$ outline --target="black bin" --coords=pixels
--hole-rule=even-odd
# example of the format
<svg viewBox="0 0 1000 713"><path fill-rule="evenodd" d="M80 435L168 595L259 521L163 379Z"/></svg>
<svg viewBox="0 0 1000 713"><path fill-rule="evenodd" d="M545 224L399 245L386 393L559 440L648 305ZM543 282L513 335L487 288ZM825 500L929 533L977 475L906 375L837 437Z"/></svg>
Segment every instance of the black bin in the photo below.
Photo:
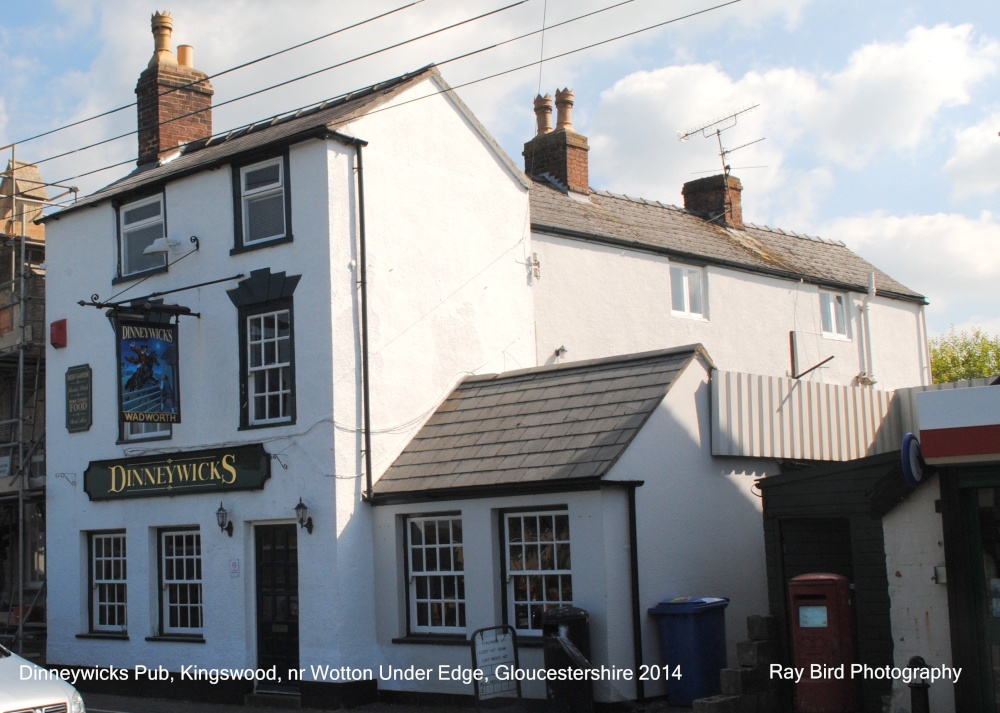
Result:
<svg viewBox="0 0 1000 713"><path fill-rule="evenodd" d="M589 612L576 607L566 606L551 609L543 613L542 628L544 640L544 664L546 670L561 669L590 668L590 652ZM545 683L550 710L562 713L593 713L593 697L592 682L588 680L575 681L569 680L549 680Z"/></svg>

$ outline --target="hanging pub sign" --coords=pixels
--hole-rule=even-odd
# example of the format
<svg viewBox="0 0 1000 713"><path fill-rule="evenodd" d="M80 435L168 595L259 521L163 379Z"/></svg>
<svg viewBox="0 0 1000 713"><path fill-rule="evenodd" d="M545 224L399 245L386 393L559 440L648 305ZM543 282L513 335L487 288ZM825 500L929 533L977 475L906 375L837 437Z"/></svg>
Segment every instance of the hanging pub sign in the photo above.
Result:
<svg viewBox="0 0 1000 713"><path fill-rule="evenodd" d="M180 398L178 377L177 324L153 324L148 322L117 319L116 324L120 416L122 421L128 423L160 423L173 424L181 422Z"/></svg>
<svg viewBox="0 0 1000 713"><path fill-rule="evenodd" d="M84 489L92 501L142 497L149 497L262 489L270 476L270 456L261 444L152 455L133 458L92 461L84 473Z"/></svg>

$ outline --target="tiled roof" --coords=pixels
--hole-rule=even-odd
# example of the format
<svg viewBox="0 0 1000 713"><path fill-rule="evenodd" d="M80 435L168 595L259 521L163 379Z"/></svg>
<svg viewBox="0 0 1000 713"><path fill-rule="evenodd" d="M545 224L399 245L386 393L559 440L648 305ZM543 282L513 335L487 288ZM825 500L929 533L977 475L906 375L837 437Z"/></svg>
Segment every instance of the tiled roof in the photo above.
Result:
<svg viewBox="0 0 1000 713"><path fill-rule="evenodd" d="M877 290L883 295L923 302L923 296L904 286L838 242L747 224L744 230L732 230L710 222L682 208L661 203L598 191L587 196L569 195L545 182L536 181L531 188L532 227L535 232L626 244L679 258L717 264L862 292L867 291L869 273L875 272Z"/></svg>
<svg viewBox="0 0 1000 713"><path fill-rule="evenodd" d="M533 484L572 483L600 480L616 462L686 366L699 356L711 363L700 344L673 349L467 378L450 394L373 488L376 500L408 493L423 493Z"/></svg>
<svg viewBox="0 0 1000 713"><path fill-rule="evenodd" d="M302 140L314 132L332 131L337 127L369 112L411 86L437 72L432 65L419 70L330 99L319 104L242 127L224 134L215 135L206 141L193 142L184 146L178 156L140 167L124 178L76 202L48 218L59 217L73 210L121 195L137 191L211 167L230 162L239 156L270 146Z"/></svg>

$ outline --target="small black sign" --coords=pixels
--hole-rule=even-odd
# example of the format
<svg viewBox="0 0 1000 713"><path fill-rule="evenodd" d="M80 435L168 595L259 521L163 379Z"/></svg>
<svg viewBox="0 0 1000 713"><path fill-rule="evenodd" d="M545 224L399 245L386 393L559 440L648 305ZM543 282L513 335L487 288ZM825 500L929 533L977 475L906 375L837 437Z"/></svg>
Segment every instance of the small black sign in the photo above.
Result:
<svg viewBox="0 0 1000 713"><path fill-rule="evenodd" d="M65 380L66 406L66 427L69 432L79 432L88 431L92 424L92 371L89 365L78 365L67 369Z"/></svg>

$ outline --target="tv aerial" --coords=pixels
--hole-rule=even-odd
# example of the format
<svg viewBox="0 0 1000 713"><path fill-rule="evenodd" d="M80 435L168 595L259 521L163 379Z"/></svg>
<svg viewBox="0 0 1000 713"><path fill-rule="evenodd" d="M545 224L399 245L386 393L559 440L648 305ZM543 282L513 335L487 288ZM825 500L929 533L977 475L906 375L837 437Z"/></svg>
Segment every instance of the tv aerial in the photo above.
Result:
<svg viewBox="0 0 1000 713"><path fill-rule="evenodd" d="M683 142L687 141L693 136L700 134L705 138L710 138L714 136L717 140L719 148L719 155L722 163L723 171L726 176L730 175L731 168L727 159L730 154L741 149L763 141L765 137L757 139L733 148L727 148L723 146L721 139L722 132L732 128L737 125L739 117L759 107L758 103L738 110L724 117L684 132L678 132L678 139ZM762 168L754 166L749 168Z"/></svg>

